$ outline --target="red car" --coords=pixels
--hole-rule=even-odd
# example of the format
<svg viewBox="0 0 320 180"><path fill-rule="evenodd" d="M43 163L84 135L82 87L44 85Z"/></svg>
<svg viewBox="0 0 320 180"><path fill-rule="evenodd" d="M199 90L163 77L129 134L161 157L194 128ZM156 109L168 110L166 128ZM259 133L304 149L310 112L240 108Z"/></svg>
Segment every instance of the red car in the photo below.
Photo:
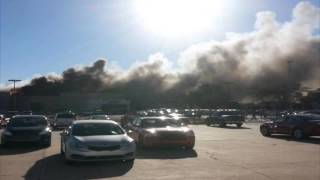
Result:
<svg viewBox="0 0 320 180"><path fill-rule="evenodd" d="M195 142L195 136L193 131L181 121L166 117L138 117L131 122L128 126L129 131L129 135L135 140L137 144L143 147L149 147L170 146L177 146L184 147L187 149L193 149Z"/></svg>
<svg viewBox="0 0 320 180"><path fill-rule="evenodd" d="M306 114L297 114L295 115L288 115L279 120L268 122L265 123L260 126L260 131L263 136L269 136L273 134L285 134L293 136L294 138L301 139L310 136L320 136L320 116L318 115Z"/></svg>

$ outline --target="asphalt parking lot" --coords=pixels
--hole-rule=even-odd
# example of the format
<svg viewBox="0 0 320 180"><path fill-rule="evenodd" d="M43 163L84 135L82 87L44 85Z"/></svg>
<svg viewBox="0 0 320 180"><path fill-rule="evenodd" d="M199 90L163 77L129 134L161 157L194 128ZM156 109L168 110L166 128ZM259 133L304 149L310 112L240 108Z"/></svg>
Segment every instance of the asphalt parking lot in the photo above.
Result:
<svg viewBox="0 0 320 180"><path fill-rule="evenodd" d="M29 180L45 180L100 179L113 178L111 179L138 180L178 179L191 180L199 179L218 180L238 179L245 180L268 180L272 179L277 180L320 180L320 137L314 137L301 141L297 141L285 136L274 136L270 138L261 136L258 129L260 124L251 124L246 124L241 128L229 127L225 128L213 127L208 127L204 125L195 125L191 126L195 132L196 136L196 145L193 151L189 151L177 149L143 150L139 149L134 163L120 162L84 163L69 165L65 165L59 154L60 146L60 138L58 130L53 133L52 146L48 148L43 148L35 146L23 144L18 145L7 148L0 148L0 180L24 179Z"/></svg>

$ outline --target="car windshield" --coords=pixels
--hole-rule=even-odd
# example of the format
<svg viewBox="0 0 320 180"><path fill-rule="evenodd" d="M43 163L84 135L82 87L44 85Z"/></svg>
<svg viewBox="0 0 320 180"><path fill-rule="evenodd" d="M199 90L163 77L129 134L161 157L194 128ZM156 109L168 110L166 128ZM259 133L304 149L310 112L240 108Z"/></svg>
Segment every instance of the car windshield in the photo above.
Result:
<svg viewBox="0 0 320 180"><path fill-rule="evenodd" d="M57 118L75 118L75 115L73 114L59 114L58 113Z"/></svg>
<svg viewBox="0 0 320 180"><path fill-rule="evenodd" d="M181 126L184 124L179 120L171 119L144 119L142 125L143 123L142 127L147 128L158 128L170 126L176 126L174 127Z"/></svg>
<svg viewBox="0 0 320 180"><path fill-rule="evenodd" d="M124 132L118 125L110 123L83 123L79 124L75 124L72 129L72 135L77 136L87 136L104 135L117 135L124 134Z"/></svg>
<svg viewBox="0 0 320 180"><path fill-rule="evenodd" d="M43 117L13 117L15 118L11 119L8 125L8 126L13 127L20 127L37 126L46 126L47 124L47 122L45 118Z"/></svg>

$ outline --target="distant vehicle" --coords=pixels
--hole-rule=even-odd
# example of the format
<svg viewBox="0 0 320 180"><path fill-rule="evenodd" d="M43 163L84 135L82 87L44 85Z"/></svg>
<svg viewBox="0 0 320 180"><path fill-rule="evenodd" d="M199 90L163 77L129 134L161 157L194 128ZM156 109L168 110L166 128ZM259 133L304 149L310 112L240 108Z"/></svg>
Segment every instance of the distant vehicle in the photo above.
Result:
<svg viewBox="0 0 320 180"><path fill-rule="evenodd" d="M193 149L195 142L195 136L193 131L188 127L183 125L182 121L171 118L165 117L139 117L135 119L134 118L133 122L128 125L128 130L129 134L140 146L145 147L171 146L179 146L184 147L187 149Z"/></svg>
<svg viewBox="0 0 320 180"><path fill-rule="evenodd" d="M285 134L293 136L294 138L301 139L310 136L319 136L320 134L320 116L318 115L299 114L297 115L291 115L285 116L281 119L274 121L263 123L260 127L260 131L263 136L270 136L273 134Z"/></svg>
<svg viewBox="0 0 320 180"><path fill-rule="evenodd" d="M35 115L16 115L18 116L13 116L3 132L1 138L2 145L6 146L8 143L15 142L39 142L43 145L46 146L50 146L51 144L51 130L49 124L46 117L45 116Z"/></svg>
<svg viewBox="0 0 320 180"><path fill-rule="evenodd" d="M71 125L74 120L76 120L76 115L73 113L57 113L53 122L53 126L55 129L58 128L65 128Z"/></svg>
<svg viewBox="0 0 320 180"><path fill-rule="evenodd" d="M93 161L116 160L122 160L133 161L135 158L135 143L133 139L129 137L126 133L116 122L109 120L104 121L98 120L79 120L73 122L71 126L62 133L61 134L61 153L67 162L78 161Z"/></svg>
<svg viewBox="0 0 320 180"><path fill-rule="evenodd" d="M109 115L92 115L91 114L90 119L97 120L109 120L111 119L107 116Z"/></svg>
<svg viewBox="0 0 320 180"><path fill-rule="evenodd" d="M217 124L221 127L225 127L228 124L234 124L238 127L240 127L243 125L245 118L242 114L241 111L237 110L229 109L231 110L218 110L214 112L211 113L206 119L206 123L208 126Z"/></svg>

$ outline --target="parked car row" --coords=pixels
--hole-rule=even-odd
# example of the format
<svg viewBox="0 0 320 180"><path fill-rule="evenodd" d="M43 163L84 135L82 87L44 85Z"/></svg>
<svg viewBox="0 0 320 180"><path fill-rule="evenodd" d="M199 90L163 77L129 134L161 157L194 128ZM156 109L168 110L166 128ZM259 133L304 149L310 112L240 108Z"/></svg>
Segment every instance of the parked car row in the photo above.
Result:
<svg viewBox="0 0 320 180"><path fill-rule="evenodd" d="M144 148L152 148L162 146L173 146L182 147L185 149L193 149L195 142L195 136L193 131L180 120L168 117L144 117L136 118L124 128L114 121L106 119L102 119L70 120L75 117L65 113L63 114L57 114L53 124L56 127L65 127L61 135L61 154L64 158L66 162L83 161L93 161L116 160L134 161L136 152L136 144ZM13 116L1 135L1 143L5 147L12 143L23 142L35 142L44 146L51 146L51 135L52 131L49 121L45 116L35 115L19 115Z"/></svg>
<svg viewBox="0 0 320 180"><path fill-rule="evenodd" d="M192 129L186 123L183 119L175 118L172 116L132 116L130 120L126 121L122 121L121 125L114 121L110 120L105 116L96 116L97 119L91 118L83 120L75 120L74 114L70 113L58 113L51 124L55 127L63 127L64 129L61 135L60 153L66 162L83 161L96 161L115 160L134 161L136 152L136 146L143 148L157 148L163 146L171 146L180 147L184 149L193 149L195 144L195 135ZM17 115L12 117L1 135L1 141L4 148L11 143L24 142L36 142L44 146L50 146L52 129L48 120L45 116L37 115ZM261 124L260 131L263 136L270 136L274 134L287 134L299 139L311 136L320 136L320 116L315 114L291 114L284 116L280 119ZM236 124L239 128L244 121L243 116L236 110L216 111L207 117L207 125L216 124L223 127L227 124Z"/></svg>

